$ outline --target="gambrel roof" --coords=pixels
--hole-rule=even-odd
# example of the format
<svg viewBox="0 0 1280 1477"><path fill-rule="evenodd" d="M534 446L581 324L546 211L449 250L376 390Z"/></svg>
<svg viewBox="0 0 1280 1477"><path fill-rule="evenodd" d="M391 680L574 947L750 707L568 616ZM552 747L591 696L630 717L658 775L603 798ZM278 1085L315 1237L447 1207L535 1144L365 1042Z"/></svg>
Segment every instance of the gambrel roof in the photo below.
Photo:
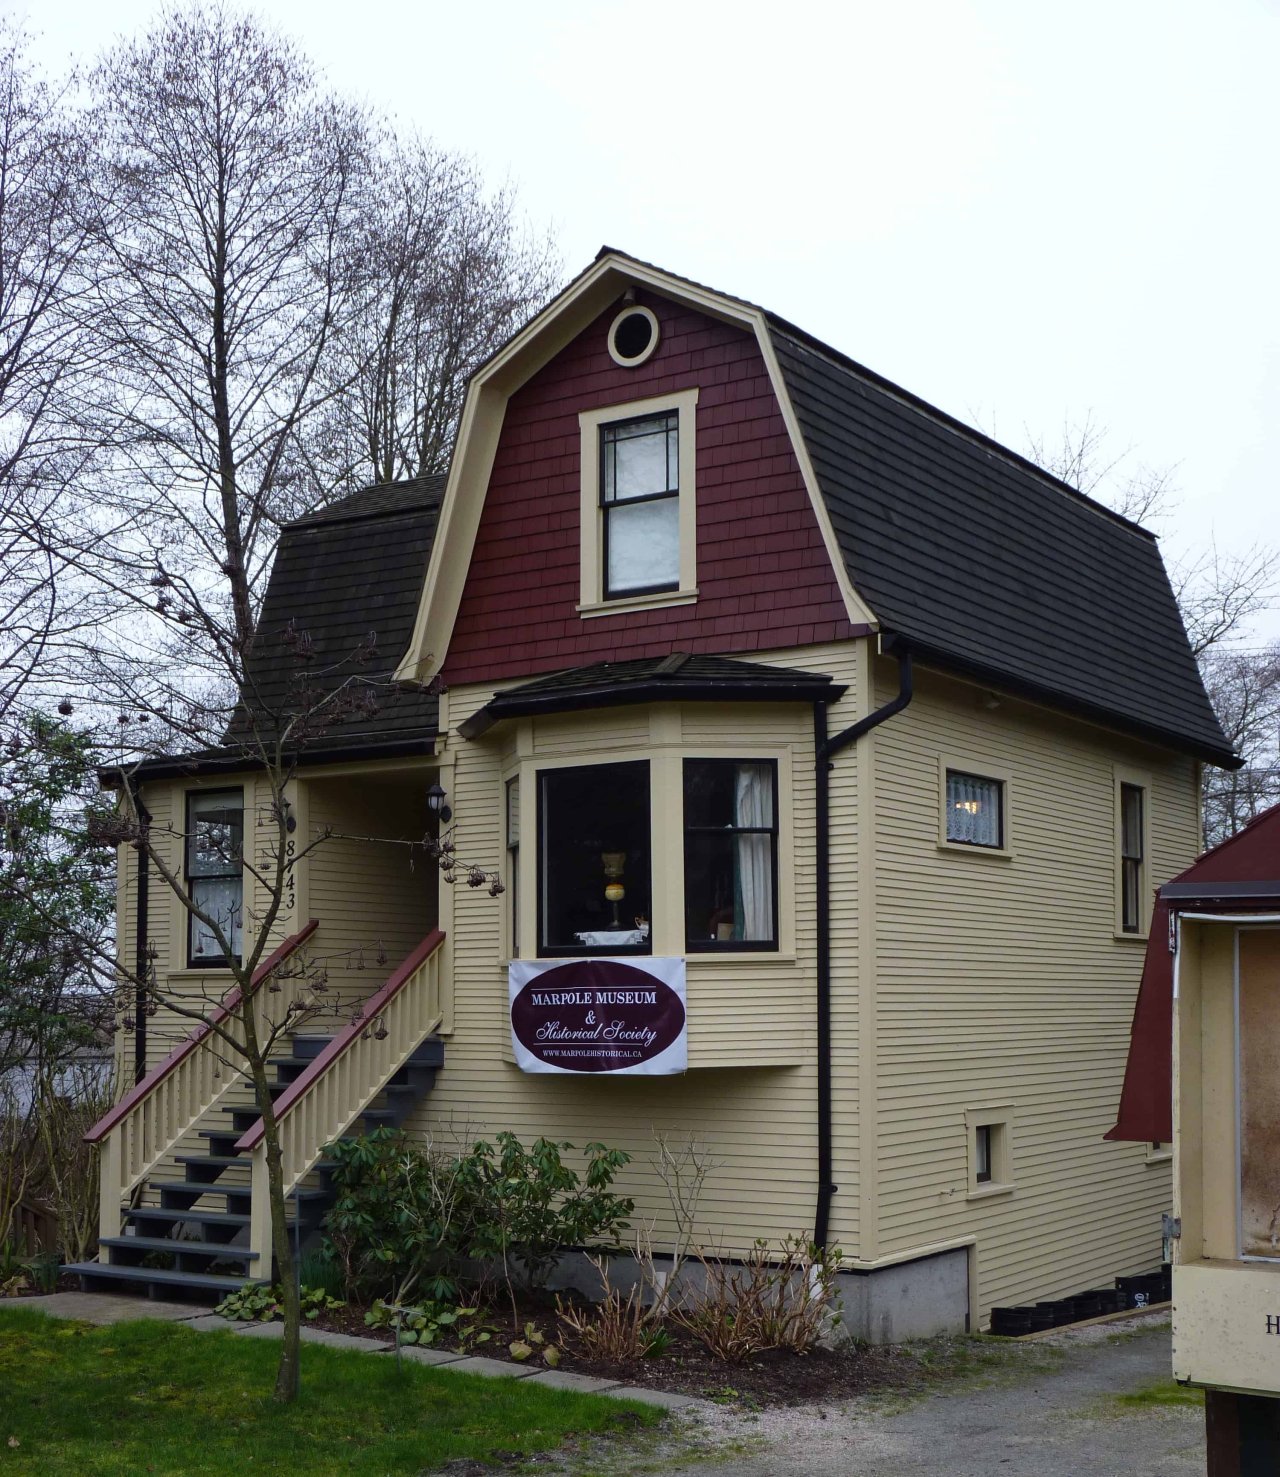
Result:
<svg viewBox="0 0 1280 1477"><path fill-rule="evenodd" d="M885 630L903 636L921 659L1133 731L1221 764L1234 759L1204 690L1155 537L1033 465L772 317L770 329L779 364L852 583Z"/></svg>

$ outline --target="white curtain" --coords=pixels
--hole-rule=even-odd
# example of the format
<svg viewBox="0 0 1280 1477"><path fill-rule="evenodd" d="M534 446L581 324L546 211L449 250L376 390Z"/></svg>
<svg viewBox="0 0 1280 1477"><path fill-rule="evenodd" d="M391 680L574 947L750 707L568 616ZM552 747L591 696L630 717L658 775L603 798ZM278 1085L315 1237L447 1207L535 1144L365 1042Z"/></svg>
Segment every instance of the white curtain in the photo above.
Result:
<svg viewBox="0 0 1280 1477"><path fill-rule="evenodd" d="M1000 782L958 772L949 772L947 776L947 840L998 848L1001 844L1000 803Z"/></svg>
<svg viewBox="0 0 1280 1477"><path fill-rule="evenodd" d="M739 935L743 940L768 941L773 937L773 891L771 835L766 833L740 835L736 838L737 856L737 888L741 901L741 929ZM736 769L736 824L740 827L762 827L771 830L773 822L772 767L766 764L741 764Z"/></svg>

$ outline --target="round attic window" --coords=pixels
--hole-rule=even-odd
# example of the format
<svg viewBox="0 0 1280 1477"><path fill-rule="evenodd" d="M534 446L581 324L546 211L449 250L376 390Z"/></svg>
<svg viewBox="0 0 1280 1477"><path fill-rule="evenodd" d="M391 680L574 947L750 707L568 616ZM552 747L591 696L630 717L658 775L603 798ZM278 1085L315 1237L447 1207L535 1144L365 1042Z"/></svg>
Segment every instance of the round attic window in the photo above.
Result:
<svg viewBox="0 0 1280 1477"><path fill-rule="evenodd" d="M653 312L647 308L633 304L625 308L614 320L609 330L608 341L609 352L614 361L622 367L635 367L646 361L656 349L659 339L659 324Z"/></svg>

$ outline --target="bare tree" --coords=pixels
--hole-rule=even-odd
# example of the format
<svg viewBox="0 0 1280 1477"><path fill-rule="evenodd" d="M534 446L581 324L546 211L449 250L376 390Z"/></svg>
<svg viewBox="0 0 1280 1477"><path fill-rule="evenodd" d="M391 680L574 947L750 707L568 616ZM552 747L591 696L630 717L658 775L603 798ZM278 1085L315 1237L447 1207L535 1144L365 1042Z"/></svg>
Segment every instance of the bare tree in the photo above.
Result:
<svg viewBox="0 0 1280 1477"><path fill-rule="evenodd" d="M169 890L219 943L242 999L235 1030L219 1028L227 1051L241 1055L265 1126L273 1243L287 1310L276 1398L293 1399L299 1378L297 1295L267 1063L275 1035L293 1021L255 1020L250 982L271 946L292 866L285 795L302 727L321 728L352 700L353 685L340 677L317 697L299 687L268 707L253 703L255 622L280 519L296 510L304 470L295 459L297 442L337 386L322 370L333 336L354 297L346 244L353 232L367 132L360 112L326 94L297 48L250 19L199 6L165 13L149 33L110 52L92 76L88 128L95 154L82 221L87 240L83 324L92 344L94 381L78 399L80 422L107 451L78 525L63 532L65 554L112 604L113 614L81 646L85 672L102 702L118 707L122 742L133 756L200 748L232 727L245 764L265 775L270 798L268 827L242 857L264 901L234 941L231 922L197 903L126 781L114 840L140 849ZM214 1003L179 997L115 961L130 993L207 1022Z"/></svg>
<svg viewBox="0 0 1280 1477"><path fill-rule="evenodd" d="M76 625L85 591L64 586L55 529L63 511L69 464L77 464L81 453L58 411L79 364L72 268L83 239L74 204L82 166L77 138L64 116L63 95L38 77L27 59L25 37L8 21L0 22L0 719L18 702L39 670L47 671L59 633Z"/></svg>
<svg viewBox="0 0 1280 1477"><path fill-rule="evenodd" d="M1200 666L1208 694L1231 747L1245 759L1245 768L1233 773L1206 766L1203 783L1205 842L1210 845L1225 838L1280 796L1280 762L1276 749L1277 725L1280 721L1280 686L1277 679L1278 647L1249 652L1235 646L1249 630L1251 620L1273 605L1280 571L1278 550L1258 543L1238 553L1224 553L1214 543L1170 565L1170 578L1191 649ZM1082 422L1065 421L1057 446L1028 434L1030 456L1061 480L1100 500L1131 521L1149 523L1168 518L1176 507L1174 469L1128 468L1129 450L1113 455L1108 450L1108 432L1089 413Z"/></svg>
<svg viewBox="0 0 1280 1477"><path fill-rule="evenodd" d="M385 139L375 162L358 249L372 287L339 335L339 352L331 367L336 389L322 428L306 447L318 484L340 494L372 482L387 482L446 470L468 378L557 287L561 263L549 239L536 237L518 220L515 197L509 187L488 194L474 163L415 137L404 141Z"/></svg>
<svg viewBox="0 0 1280 1477"><path fill-rule="evenodd" d="M1207 688L1216 713L1233 748L1246 762L1238 771L1206 769L1204 788L1204 824L1206 844L1215 844L1234 834L1265 808L1280 801L1280 641L1262 649L1240 650L1219 648L1208 651L1202 661Z"/></svg>

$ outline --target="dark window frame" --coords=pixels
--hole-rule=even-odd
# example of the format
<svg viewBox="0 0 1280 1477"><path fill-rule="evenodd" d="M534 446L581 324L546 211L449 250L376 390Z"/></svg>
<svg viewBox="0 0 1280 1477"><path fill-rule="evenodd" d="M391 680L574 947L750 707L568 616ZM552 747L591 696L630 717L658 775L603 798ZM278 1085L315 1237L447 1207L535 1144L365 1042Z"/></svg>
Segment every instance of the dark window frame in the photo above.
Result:
<svg viewBox="0 0 1280 1477"><path fill-rule="evenodd" d="M507 888L510 900L511 958L520 958L519 913L519 859L520 841L519 834L513 843L511 836L511 815L513 787L518 808L520 793L520 777L518 774L507 779L504 786L505 813L504 822L506 833L505 847L508 859L508 877Z"/></svg>
<svg viewBox="0 0 1280 1477"><path fill-rule="evenodd" d="M1143 878L1145 867L1146 787L1122 780L1119 785L1119 804L1120 897L1121 931L1127 934L1142 934L1144 921L1143 890ZM1136 837L1131 838L1129 834L1128 796L1136 797L1137 808L1136 825ZM1130 850L1131 839L1137 850Z"/></svg>
<svg viewBox="0 0 1280 1477"><path fill-rule="evenodd" d="M684 756L681 765L681 793L682 849L686 879L686 889L684 926L685 932L684 946L686 953L720 954L725 953L776 953L779 949L779 807L778 762L776 758L755 758L739 756ZM691 834L726 836L768 834L771 839L771 937L767 940L690 940L688 935L687 902L688 839ZM690 826L686 819L687 797L685 778L687 766L698 763L753 764L765 765L770 769L772 788L771 827L707 826Z"/></svg>
<svg viewBox="0 0 1280 1477"><path fill-rule="evenodd" d="M943 800L945 810L944 825L944 834L947 845L966 847L979 851L1002 851L1006 849L1007 824L1007 788L1005 780L1000 777L954 767L947 766L944 773ZM997 840L993 842L975 841L951 836L952 807L950 801L950 784L953 777L975 780L995 786L997 798Z"/></svg>
<svg viewBox="0 0 1280 1477"><path fill-rule="evenodd" d="M624 600L651 594L679 591L680 585L679 546L677 542L677 570L674 580L643 586L630 586L626 589L612 590L609 583L610 511L615 508L636 506L661 501L674 501L678 511L681 494L680 481L680 414L677 408L627 417L600 424L597 433L598 477L598 503L602 524L600 587L603 600ZM661 492L623 499L609 498L607 494L608 480L606 473L607 446L611 444L608 433L630 426L657 421L666 421L668 436L673 428L676 436L676 449L673 468L669 458L667 474L669 483L674 471L676 485Z"/></svg>
<svg viewBox="0 0 1280 1477"><path fill-rule="evenodd" d="M185 814L186 828L183 843L183 875L188 898L194 901L193 882L235 878L240 884L240 908L243 915L244 901L243 853L245 826L245 792L242 786L216 790L188 790L185 797ZM193 877L190 869L192 845L195 837L195 802L224 799L238 797L241 816L241 853L239 861L234 867L229 864L225 872L214 873L206 872ZM195 954L194 949L194 931L202 922L189 910L186 916L186 968L230 968L233 960L225 954ZM243 916L241 923L243 948Z"/></svg>
<svg viewBox="0 0 1280 1477"><path fill-rule="evenodd" d="M994 1183L994 1179L997 1124L986 1123L975 1125L974 1134L974 1146L975 1184L982 1185ZM985 1158L985 1168L981 1167Z"/></svg>
<svg viewBox="0 0 1280 1477"><path fill-rule="evenodd" d="M639 760L613 760L597 763L550 766L535 771L536 801L536 958L589 958L607 955L651 957L653 953L654 920L652 916L654 855L653 848L652 787L653 779L651 759ZM545 872L546 860L546 789L544 781L547 776L575 769L597 769L642 763L646 773L649 876L650 913L648 942L640 945L611 945L607 949L597 945L568 945L553 947L546 942Z"/></svg>

